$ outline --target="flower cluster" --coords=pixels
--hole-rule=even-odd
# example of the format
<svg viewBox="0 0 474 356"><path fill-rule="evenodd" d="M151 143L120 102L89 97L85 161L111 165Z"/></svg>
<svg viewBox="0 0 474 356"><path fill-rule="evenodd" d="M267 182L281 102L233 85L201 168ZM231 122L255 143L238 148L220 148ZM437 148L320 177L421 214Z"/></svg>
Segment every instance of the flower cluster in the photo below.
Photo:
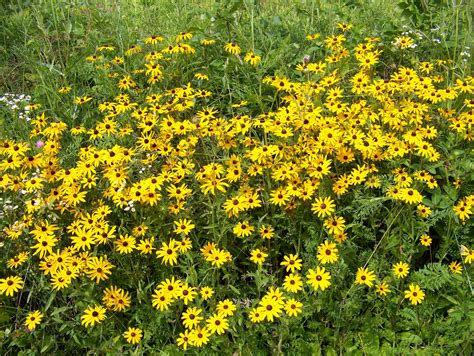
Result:
<svg viewBox="0 0 474 356"><path fill-rule="evenodd" d="M279 74L262 78L262 83L279 98L278 104L264 112L249 109L247 100L234 101L226 108L219 107L212 71L198 68L189 81L177 84L175 63L214 48L216 58L240 58L241 45L183 32L170 39L155 35L127 48L122 55L112 45L101 45L86 61L110 87L115 94L106 97L66 85L57 91L79 114L93 113L94 119L70 124L36 105L29 135L37 145L10 139L0 141L0 191L18 202L21 212L2 231L9 244L8 269L20 271L27 261L48 280L51 290L68 295L81 284L94 285L95 298L90 299L79 320L87 328L107 321L109 314L127 315L130 310L150 303L149 313L176 312L182 322L173 338L181 348L200 347L231 330L234 314L246 316L252 323L275 322L281 318L297 318L314 297L344 282L337 276L342 268L351 270L351 287L381 299L396 293L416 306L431 297L418 280L410 279L417 267L410 264L415 253L428 251L432 243L429 228L410 237L413 247L401 260L386 254L393 263L390 271L370 262L392 225L387 222L371 223L374 230L382 226L386 229L369 256L360 259L344 254L358 223L353 210L348 207L354 194L361 192L382 204L386 203L423 224L440 216L443 206L435 196L443 189L459 197L463 176L440 179L436 169L447 164L447 152L436 143L446 134L461 145L472 141L474 79L470 76L450 83L430 73L437 70L437 63L421 62L415 67L400 66L388 74L377 71L384 51L379 38L367 38L350 50L346 35L352 25L339 23L339 33L320 40L328 55L313 62L309 57L295 67L296 79ZM264 294L250 292L249 306L235 298L230 281L233 275L245 280L274 274L275 278ZM472 217L474 195L465 195L447 202L449 222L460 227ZM0 279L0 293L11 297L27 286L32 277L20 273ZM283 218L304 220L318 231L318 238L288 234ZM129 344L140 343L147 329L145 324L119 331ZM266 60L249 49L237 66L253 71ZM33 331L48 314L37 310L26 315L25 327ZM459 246L456 256L464 265L473 263L474 249ZM413 39L401 35L393 43L401 49L414 48ZM454 275L464 270L459 261L448 261ZM351 71L339 70L347 62L354 67ZM459 101L463 103L459 111L450 107ZM312 34L306 39L317 42L319 34Z"/></svg>

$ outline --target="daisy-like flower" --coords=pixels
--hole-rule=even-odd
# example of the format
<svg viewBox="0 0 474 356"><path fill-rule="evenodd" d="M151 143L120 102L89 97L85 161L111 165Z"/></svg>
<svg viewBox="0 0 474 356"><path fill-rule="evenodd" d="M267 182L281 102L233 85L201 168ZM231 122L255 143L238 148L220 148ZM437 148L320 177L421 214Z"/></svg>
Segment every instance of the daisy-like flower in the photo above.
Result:
<svg viewBox="0 0 474 356"><path fill-rule="evenodd" d="M329 242L331 241L326 240L325 242L318 246L318 252L317 257L319 261L323 264L332 263L336 262L338 259L338 251L335 243Z"/></svg>
<svg viewBox="0 0 474 356"><path fill-rule="evenodd" d="M142 339L143 333L141 329L137 328L129 327L123 334L124 337L128 343L133 344L137 344Z"/></svg>
<svg viewBox="0 0 474 356"><path fill-rule="evenodd" d="M409 269L410 269L408 264L403 262L399 262L393 266L393 271L396 277L399 278L405 278L409 273Z"/></svg>
<svg viewBox="0 0 474 356"><path fill-rule="evenodd" d="M36 326L40 324L42 319L44 316L44 314L38 310L35 311L31 312L26 316L25 323L24 323L28 330L33 330L37 327Z"/></svg>
<svg viewBox="0 0 474 356"><path fill-rule="evenodd" d="M241 53L241 49L239 45L234 42L229 42L231 43L227 43L224 47L224 50L229 53L232 54L239 54Z"/></svg>
<svg viewBox="0 0 474 356"><path fill-rule="evenodd" d="M175 341L177 341L177 345L181 347L182 349L186 351L188 346L190 342L190 332L189 330L185 330L184 333L180 333L178 339Z"/></svg>
<svg viewBox="0 0 474 356"><path fill-rule="evenodd" d="M74 99L74 103L80 105L82 105L92 100L92 97L84 96L80 97L75 97Z"/></svg>
<svg viewBox="0 0 474 356"><path fill-rule="evenodd" d="M273 238L274 234L274 230L272 226L264 225L262 225L259 230L259 233L261 237L265 239L269 239Z"/></svg>
<svg viewBox="0 0 474 356"><path fill-rule="evenodd" d="M462 246L461 251L461 255L465 257L464 263L471 264L474 259L474 249L471 249L464 246Z"/></svg>
<svg viewBox="0 0 474 356"><path fill-rule="evenodd" d="M247 62L253 66L254 66L258 65L261 61L261 57L257 55L252 52L247 52L244 58L244 61Z"/></svg>
<svg viewBox="0 0 474 356"><path fill-rule="evenodd" d="M298 258L298 255L295 255L292 254L284 256L284 260L281 263L282 266L286 267L286 272L291 271L292 273L296 270L301 270L302 264L302 259Z"/></svg>
<svg viewBox="0 0 474 356"><path fill-rule="evenodd" d="M408 290L405 290L404 294L406 299L409 299L412 304L415 305L419 304L423 301L425 297L425 293L423 291L418 285L414 284L410 284Z"/></svg>
<svg viewBox="0 0 474 356"><path fill-rule="evenodd" d="M161 36L157 35L152 35L148 37L144 40L145 44L158 44L156 43L161 42L165 39Z"/></svg>
<svg viewBox="0 0 474 356"><path fill-rule="evenodd" d="M23 281L20 277L16 276L8 276L10 277L0 279L0 294L5 294L8 296L13 296L13 294L19 291L23 286Z"/></svg>
<svg viewBox="0 0 474 356"><path fill-rule="evenodd" d="M328 230L330 234L335 235L339 234L343 232L344 232L345 226L345 219L342 217L334 216L329 218L324 221L324 225Z"/></svg>
<svg viewBox="0 0 474 356"><path fill-rule="evenodd" d="M236 310L236 306L231 300L227 299L220 301L217 305L217 309L218 313L225 317L230 316L232 316Z"/></svg>
<svg viewBox="0 0 474 356"><path fill-rule="evenodd" d="M236 225L234 226L233 230L234 234L238 236L239 237L245 237L250 236L255 229L254 226L250 225L249 221L245 220L247 221L240 222Z"/></svg>
<svg viewBox="0 0 474 356"><path fill-rule="evenodd" d="M229 324L227 319L221 315L217 313L209 317L206 321L206 326L211 333L216 333L220 335L224 334L227 329L229 328Z"/></svg>
<svg viewBox="0 0 474 356"><path fill-rule="evenodd" d="M206 286L201 288L200 292L203 299L206 300L210 299L214 293L214 290L210 287L209 287Z"/></svg>
<svg viewBox="0 0 474 356"><path fill-rule="evenodd" d="M388 284L386 282L382 282L376 285L376 291L380 296L384 296L391 292L391 291Z"/></svg>
<svg viewBox="0 0 474 356"><path fill-rule="evenodd" d="M312 209L313 213L317 215L319 217L325 217L331 215L334 211L335 205L333 200L329 197L324 197L326 198L316 198L312 205Z"/></svg>
<svg viewBox="0 0 474 356"><path fill-rule="evenodd" d="M254 263L260 266L262 266L263 263L268 256L268 254L259 249L255 249L251 251L251 255L250 260Z"/></svg>
<svg viewBox="0 0 474 356"><path fill-rule="evenodd" d="M162 263L171 265L172 266L177 263L178 253L178 251L179 247L175 244L174 240L171 240L168 244L164 242L162 242L162 247L156 252L157 256L157 257L162 259Z"/></svg>
<svg viewBox="0 0 474 356"><path fill-rule="evenodd" d="M194 307L190 307L183 313L181 318L183 321L183 325L188 329L192 329L199 325L200 321L203 320L203 317L199 315L202 313L202 309Z"/></svg>
<svg viewBox="0 0 474 356"><path fill-rule="evenodd" d="M315 33L313 34L308 34L306 37L306 39L312 41L317 39L321 36L320 35L319 33Z"/></svg>
<svg viewBox="0 0 474 356"><path fill-rule="evenodd" d="M83 315L81 317L81 324L87 327L92 326L97 323L101 323L106 317L105 312L106 314L106 309L101 306L95 306L93 307L89 307L85 310Z"/></svg>
<svg viewBox="0 0 474 356"><path fill-rule="evenodd" d="M462 265L457 261L454 261L450 263L449 266L450 271L455 274L461 274L463 269Z"/></svg>
<svg viewBox="0 0 474 356"><path fill-rule="evenodd" d="M283 287L286 291L293 293L297 293L303 289L303 283L301 278L300 275L291 273L290 274L286 276L284 280Z"/></svg>
<svg viewBox="0 0 474 356"><path fill-rule="evenodd" d="M419 237L421 245L426 246L424 247L429 247L431 244L432 240L430 236L426 234L424 234Z"/></svg>
<svg viewBox="0 0 474 356"><path fill-rule="evenodd" d="M184 234L185 236L189 234L191 230L195 228L195 224L193 224L191 220L185 219L180 219L176 221L174 221L175 228L174 231L176 234Z"/></svg>
<svg viewBox="0 0 474 356"><path fill-rule="evenodd" d="M250 311L249 316L249 317L252 323L259 323L264 320L265 316L260 312L259 308L254 308Z"/></svg>
<svg viewBox="0 0 474 356"><path fill-rule="evenodd" d="M331 276L329 272L326 271L324 267L319 267L319 266L315 268L317 270L309 269L307 275L306 274L307 279L307 283L309 284L316 290L320 289L323 290L327 289L331 284L330 279L331 281Z"/></svg>
<svg viewBox="0 0 474 356"><path fill-rule="evenodd" d="M293 298L289 299L288 299L284 307L286 314L293 317L294 316L296 316L301 313L303 305L302 303L297 300Z"/></svg>
<svg viewBox="0 0 474 356"><path fill-rule="evenodd" d="M369 271L369 269L367 268L360 267L357 272L356 277L356 279L355 283L361 285L366 285L370 287L374 286L373 285L373 281L376 279L375 275L373 271Z"/></svg>

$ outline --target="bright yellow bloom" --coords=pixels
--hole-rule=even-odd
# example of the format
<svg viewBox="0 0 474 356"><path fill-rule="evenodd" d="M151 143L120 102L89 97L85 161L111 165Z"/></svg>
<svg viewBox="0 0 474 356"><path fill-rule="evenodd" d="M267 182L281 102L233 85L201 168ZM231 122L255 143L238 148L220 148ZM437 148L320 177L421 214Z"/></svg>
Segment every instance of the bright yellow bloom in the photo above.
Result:
<svg viewBox="0 0 474 356"><path fill-rule="evenodd" d="M335 205L333 200L329 197L324 197L326 198L316 198L314 203L312 205L312 209L313 213L317 214L318 217L325 217L331 215L334 211Z"/></svg>
<svg viewBox="0 0 474 356"><path fill-rule="evenodd" d="M374 273L373 271L369 271L369 269L367 268L360 267L357 272L356 277L356 279L355 284L366 285L370 287L374 286L373 285L373 282L376 278Z"/></svg>
<svg viewBox="0 0 474 356"><path fill-rule="evenodd" d="M419 304L423 301L425 297L425 293L423 291L418 285L414 284L410 284L408 290L405 290L404 294L406 299L409 299L412 304L415 305Z"/></svg>
<svg viewBox="0 0 474 356"><path fill-rule="evenodd" d="M409 273L409 266L408 264L403 262L399 262L393 266L393 271L396 277L399 278L405 278Z"/></svg>
<svg viewBox="0 0 474 356"><path fill-rule="evenodd" d="M289 299L288 299L284 306L286 314L293 317L294 316L296 316L301 313L303 305L302 303L297 300L293 298Z"/></svg>
<svg viewBox="0 0 474 356"><path fill-rule="evenodd" d="M184 234L186 237L190 232L191 230L195 228L195 226L196 225L192 224L192 221L187 219L180 219L176 221L174 221L174 223L175 227L174 232L178 234Z"/></svg>
<svg viewBox="0 0 474 356"><path fill-rule="evenodd" d="M42 319L44 316L44 314L38 310L35 311L31 312L26 316L25 323L24 323L28 330L33 330L37 327L36 326L40 324Z"/></svg>
<svg viewBox="0 0 474 356"><path fill-rule="evenodd" d="M268 254L264 252L259 249L255 249L251 251L251 255L250 259L252 262L261 266L265 260L268 256Z"/></svg>
<svg viewBox="0 0 474 356"><path fill-rule="evenodd" d="M318 246L318 252L317 257L319 261L323 264L332 263L336 262L338 259L338 251L335 243L329 242L327 239L326 241Z"/></svg>
<svg viewBox="0 0 474 356"><path fill-rule="evenodd" d="M307 279L307 283L309 284L316 290L320 289L323 290L327 289L331 284L330 279L331 281L331 276L329 272L326 271L324 267L321 267L317 266L316 269L317 270L309 269L307 275L306 274Z"/></svg>
<svg viewBox="0 0 474 356"><path fill-rule="evenodd" d="M292 273L296 270L301 270L302 266L302 259L298 258L298 255L295 255L291 254L289 255L285 255L283 260L281 263L281 265L286 267L286 272L291 271Z"/></svg>
<svg viewBox="0 0 474 356"><path fill-rule="evenodd" d="M19 291L23 286L23 281L20 277L16 276L11 276L4 278L0 279L0 294L5 294L8 296L13 296L13 294Z"/></svg>
<svg viewBox="0 0 474 356"><path fill-rule="evenodd" d="M261 57L257 55L252 52L247 52L244 58L244 61L249 63L254 66L258 65L260 63L261 59Z"/></svg>
<svg viewBox="0 0 474 356"><path fill-rule="evenodd" d="M142 339L143 333L141 329L137 328L129 327L123 334L124 337L128 343L133 344L137 344Z"/></svg>
<svg viewBox="0 0 474 356"><path fill-rule="evenodd" d="M241 49L239 45L234 42L229 42L231 43L227 43L224 47L225 51L232 54L239 54L241 53Z"/></svg>
<svg viewBox="0 0 474 356"><path fill-rule="evenodd" d="M376 285L376 291L380 296L384 296L391 292L391 291L388 284L386 282L382 282Z"/></svg>
<svg viewBox="0 0 474 356"><path fill-rule="evenodd" d="M93 307L89 307L85 310L83 315L81 317L81 324L87 327L92 326L97 323L101 323L106 317L105 312L106 314L106 309L101 306L95 306Z"/></svg>

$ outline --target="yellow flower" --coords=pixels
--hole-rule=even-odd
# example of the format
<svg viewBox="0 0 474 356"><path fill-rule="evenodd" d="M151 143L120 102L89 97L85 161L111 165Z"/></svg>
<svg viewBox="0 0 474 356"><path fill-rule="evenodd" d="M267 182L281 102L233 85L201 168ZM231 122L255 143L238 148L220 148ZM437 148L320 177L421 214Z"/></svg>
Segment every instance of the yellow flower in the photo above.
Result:
<svg viewBox="0 0 474 356"><path fill-rule="evenodd" d="M317 258L322 264L333 263L337 261L338 259L338 251L335 243L329 242L327 239L326 241L318 246L318 251Z"/></svg>
<svg viewBox="0 0 474 356"><path fill-rule="evenodd" d="M227 329L228 331L229 325L228 320L224 317L221 315L217 313L210 316L206 321L206 326L210 333L216 333L220 335L224 334Z"/></svg>
<svg viewBox="0 0 474 356"><path fill-rule="evenodd" d="M311 41L319 38L320 36L320 34L318 33L314 33L316 34L308 34L306 37L306 39L311 40Z"/></svg>
<svg viewBox="0 0 474 356"><path fill-rule="evenodd" d="M431 215L432 213L432 212L431 208L425 205L421 204L420 203L417 207L417 212L420 217L425 218Z"/></svg>
<svg viewBox="0 0 474 356"><path fill-rule="evenodd" d="M250 236L255 229L254 226L250 225L249 221L245 220L246 221L240 222L234 226L233 231L233 233L239 237L245 237Z"/></svg>
<svg viewBox="0 0 474 356"><path fill-rule="evenodd" d="M297 293L303 289L303 283L301 277L297 274L290 273L290 274L286 276L284 280L283 287L286 291L293 293Z"/></svg>
<svg viewBox="0 0 474 356"><path fill-rule="evenodd" d="M20 252L19 254L12 258L8 260L7 265L10 269L16 268L22 265L28 258L28 253L26 252Z"/></svg>
<svg viewBox="0 0 474 356"><path fill-rule="evenodd" d="M394 42L395 46L396 46L402 49L410 48L414 46L414 42L413 41L410 37L406 36L400 36L396 38L395 38Z"/></svg>
<svg viewBox="0 0 474 356"><path fill-rule="evenodd" d="M115 267L108 261L107 256L102 256L98 257L93 257L88 261L86 273L91 279L98 283L102 280L107 280L112 272L111 273L111 269Z"/></svg>
<svg viewBox="0 0 474 356"><path fill-rule="evenodd" d="M464 262L468 264L471 264L474 259L474 249L470 249L464 246L462 246L461 251L461 255L464 256L465 256L465 258Z"/></svg>
<svg viewBox="0 0 474 356"><path fill-rule="evenodd" d="M97 323L101 323L106 317L105 312L106 314L106 309L101 306L95 306L93 307L89 307L85 310L83 315L81 317L81 324L87 327L92 326Z"/></svg>
<svg viewBox="0 0 474 356"><path fill-rule="evenodd" d="M73 89L69 86L63 86L58 89L58 93L62 94L66 94L70 92Z"/></svg>
<svg viewBox="0 0 474 356"><path fill-rule="evenodd" d="M449 266L451 272L457 274L461 274L463 269L463 268L459 262L458 261L454 261L450 263Z"/></svg>
<svg viewBox="0 0 474 356"><path fill-rule="evenodd" d="M162 263L171 265L172 266L177 263L178 251L179 247L175 244L174 240L170 240L168 244L164 242L162 242L162 246L157 252L157 257L162 259Z"/></svg>
<svg viewBox="0 0 474 356"><path fill-rule="evenodd" d="M409 266L408 264L403 262L399 262L393 266L393 271L396 277L399 278L405 278L409 273Z"/></svg>
<svg viewBox="0 0 474 356"><path fill-rule="evenodd" d="M75 97L74 99L74 103L80 105L84 104L92 100L92 97L84 96L82 97Z"/></svg>
<svg viewBox="0 0 474 356"><path fill-rule="evenodd" d="M217 305L217 310L219 314L225 317L228 316L232 316L236 310L236 306L231 300L227 299L220 301Z"/></svg>
<svg viewBox="0 0 474 356"><path fill-rule="evenodd" d="M334 211L335 205L333 200L329 197L324 197L326 198L316 198L312 205L312 210L315 215L316 213L318 217L323 217L331 215Z"/></svg>
<svg viewBox="0 0 474 356"><path fill-rule="evenodd" d="M357 272L356 277L356 279L355 284L366 285L370 287L374 286L373 285L373 282L376 278L374 273L373 271L369 271L368 268L366 268L360 267Z"/></svg>
<svg viewBox="0 0 474 356"><path fill-rule="evenodd" d="M432 240L430 236L426 234L422 234L424 235L421 235L419 239L420 239L420 243L424 246L429 247L431 244Z"/></svg>
<svg viewBox="0 0 474 356"><path fill-rule="evenodd" d="M0 294L5 294L8 296L13 296L13 294L20 290L23 286L23 281L20 277L16 276L11 276L4 278L0 279Z"/></svg>
<svg viewBox="0 0 474 356"><path fill-rule="evenodd" d="M190 343L190 331L186 329L184 332L185 333L180 333L178 338L177 341L177 345L181 347L186 351L189 343Z"/></svg>
<svg viewBox="0 0 474 356"><path fill-rule="evenodd" d="M414 284L409 284L409 289L404 291L405 298L410 300L410 302L414 305L420 304L424 299L425 298L425 294L418 285Z"/></svg>
<svg viewBox="0 0 474 356"><path fill-rule="evenodd" d="M376 285L376 291L380 296L384 296L391 292L391 291L388 284L386 282L382 282Z"/></svg>
<svg viewBox="0 0 474 356"><path fill-rule="evenodd" d="M259 64L261 60L261 57L257 55L252 52L247 52L244 58L244 61L249 63L254 66L255 66Z"/></svg>
<svg viewBox="0 0 474 356"><path fill-rule="evenodd" d="M197 328L193 329L190 333L190 335L189 340L191 345L195 346L200 347L208 343L209 341L209 337L211 334L207 327L201 328L199 325Z"/></svg>
<svg viewBox="0 0 474 356"><path fill-rule="evenodd" d="M194 307L190 307L183 313L181 318L183 321L183 325L188 329L193 329L197 326L198 326L203 317L199 315L202 313L202 309Z"/></svg>
<svg viewBox="0 0 474 356"><path fill-rule="evenodd" d="M268 256L268 254L264 252L257 248L251 251L251 255L250 259L252 262L261 266L265 260Z"/></svg>
<svg viewBox="0 0 474 356"><path fill-rule="evenodd" d="M208 75L207 75L203 73L195 73L194 76L196 79L201 80L209 80L209 79Z"/></svg>
<svg viewBox="0 0 474 356"><path fill-rule="evenodd" d="M329 272L326 271L324 267L321 267L317 266L316 269L317 270L309 269L307 275L306 274L307 279L307 283L309 284L316 290L320 289L323 290L327 289L331 284L330 279L331 281L331 276Z"/></svg>
<svg viewBox="0 0 474 356"><path fill-rule="evenodd" d="M137 344L141 339L143 335L143 333L141 329L137 328L129 327L123 334L124 337L128 343L133 344Z"/></svg>
<svg viewBox="0 0 474 356"><path fill-rule="evenodd" d="M295 255L291 254L289 255L285 255L283 260L281 263L281 265L286 267L286 272L291 271L292 273L296 270L301 270L302 266L302 259L298 258L298 255Z"/></svg>
<svg viewBox="0 0 474 356"><path fill-rule="evenodd" d="M192 221L187 219L180 219L176 221L174 221L175 228L174 231L176 234L182 234L186 236L190 233L191 230L195 228L195 226L196 225L192 224Z"/></svg>
<svg viewBox="0 0 474 356"><path fill-rule="evenodd" d="M252 323L258 323L264 320L265 316L258 310L261 308L254 308L250 311L249 316L249 317Z"/></svg>
<svg viewBox="0 0 474 356"><path fill-rule="evenodd" d="M345 32L349 31L352 27L352 25L351 24L343 23L339 23L335 26L339 29L344 32Z"/></svg>
<svg viewBox="0 0 474 356"><path fill-rule="evenodd" d="M272 226L266 225L262 225L259 230L260 236L265 239L270 239L274 237L274 230Z"/></svg>
<svg viewBox="0 0 474 356"><path fill-rule="evenodd" d="M203 299L206 300L210 299L214 293L214 290L210 287L204 286L206 287L201 287L201 288L200 292Z"/></svg>
<svg viewBox="0 0 474 356"><path fill-rule="evenodd" d="M163 41L163 36L154 35L147 37L144 42L146 43L144 44L156 44Z"/></svg>
<svg viewBox="0 0 474 356"><path fill-rule="evenodd" d="M297 300L293 298L289 299L288 299L284 306L286 314L290 316L296 316L301 313L303 305L302 303Z"/></svg>
<svg viewBox="0 0 474 356"><path fill-rule="evenodd" d="M24 323L28 330L34 330L38 324L40 324L42 319L44 316L45 315L38 310L35 311L31 312L26 316L25 323Z"/></svg>
<svg viewBox="0 0 474 356"><path fill-rule="evenodd" d="M180 32L176 37L176 42L179 42L191 39L193 37L192 33L188 32Z"/></svg>
<svg viewBox="0 0 474 356"><path fill-rule="evenodd" d="M345 222L344 218L336 216L334 216L324 221L324 225L328 230L330 234L337 235L343 233L345 228Z"/></svg>
<svg viewBox="0 0 474 356"><path fill-rule="evenodd" d="M241 53L241 49L239 45L234 42L229 42L231 43L227 43L224 47L225 51L232 54L239 54Z"/></svg>
<svg viewBox="0 0 474 356"><path fill-rule="evenodd" d="M217 42L213 39L202 39L200 43L205 46L208 46L216 43Z"/></svg>

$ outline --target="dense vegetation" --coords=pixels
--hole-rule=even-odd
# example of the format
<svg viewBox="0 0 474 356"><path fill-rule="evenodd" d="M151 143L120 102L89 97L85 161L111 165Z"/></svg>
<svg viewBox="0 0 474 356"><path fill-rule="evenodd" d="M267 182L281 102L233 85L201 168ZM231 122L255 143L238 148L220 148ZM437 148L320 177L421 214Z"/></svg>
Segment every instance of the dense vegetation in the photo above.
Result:
<svg viewBox="0 0 474 356"><path fill-rule="evenodd" d="M472 8L463 1L342 1L338 2L300 1L285 4L272 1L100 1L15 1L1 3L0 111L0 345L5 354L63 353L198 354L471 354L474 326L473 273L474 249L472 214L474 210L473 91L470 29Z"/></svg>

